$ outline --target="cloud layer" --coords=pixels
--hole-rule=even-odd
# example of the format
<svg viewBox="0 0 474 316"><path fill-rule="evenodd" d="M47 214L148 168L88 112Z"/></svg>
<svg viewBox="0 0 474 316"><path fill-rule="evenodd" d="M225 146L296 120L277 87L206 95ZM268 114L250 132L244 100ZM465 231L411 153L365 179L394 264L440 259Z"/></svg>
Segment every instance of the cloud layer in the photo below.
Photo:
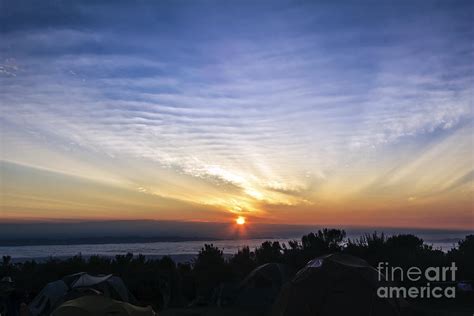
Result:
<svg viewBox="0 0 474 316"><path fill-rule="evenodd" d="M2 160L100 182L117 188L192 204L191 220L213 220L201 206L277 221L336 220L339 208L358 209L361 215L383 217L398 208L410 209L411 214L454 212L463 223L472 201L472 121L473 53L472 2L459 2L446 8L429 2L394 5L369 3L356 5L346 4L242 3L122 2L114 6L87 1L71 4L66 2L16 3L8 1L1 17L3 21L0 74L1 86ZM173 208L151 208L145 198L135 208L140 217L173 218ZM13 197L2 212L8 217L21 217L25 215ZM57 216L45 206L35 211L39 217ZM111 211L100 216L121 218L121 213ZM83 209L93 218L95 208L89 205ZM440 199L447 210L434 210ZM386 204L394 201L396 208L388 210ZM438 225L436 215L431 225ZM288 207L295 215L289 218Z"/></svg>

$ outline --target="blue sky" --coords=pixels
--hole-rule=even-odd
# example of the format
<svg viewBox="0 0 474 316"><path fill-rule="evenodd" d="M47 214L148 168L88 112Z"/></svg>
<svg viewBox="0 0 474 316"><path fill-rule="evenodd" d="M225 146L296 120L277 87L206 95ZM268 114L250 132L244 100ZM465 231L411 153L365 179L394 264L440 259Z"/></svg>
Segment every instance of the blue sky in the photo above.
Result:
<svg viewBox="0 0 474 316"><path fill-rule="evenodd" d="M82 1L6 1L2 7L1 84L2 161L79 178L140 194L177 201L190 211L180 219L211 220L215 214L209 215L202 209L215 209L216 214L241 213L260 219L280 220L297 222L332 221L341 214L351 223L350 212L404 226L417 219L434 218L432 226L450 217L454 227L472 219L473 168L472 121L474 10L472 1L341 1L289 1L116 1L112 2ZM7 184L4 213L7 218L42 217L111 216L114 203L99 200L69 212L52 214L48 207L24 206L19 196L39 191L30 184ZM176 212L163 202L155 203L134 202L130 208L141 218L176 218ZM72 192L82 191L75 180L66 180ZM78 192L60 203L82 198ZM5 174L18 169L4 167ZM54 196L53 191L35 197ZM110 209L99 212L106 203Z"/></svg>

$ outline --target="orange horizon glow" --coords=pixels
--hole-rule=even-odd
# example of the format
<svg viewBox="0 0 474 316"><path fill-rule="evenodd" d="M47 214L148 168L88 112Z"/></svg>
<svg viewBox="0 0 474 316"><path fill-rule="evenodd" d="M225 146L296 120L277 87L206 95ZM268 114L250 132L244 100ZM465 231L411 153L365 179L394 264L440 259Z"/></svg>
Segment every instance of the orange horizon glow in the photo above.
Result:
<svg viewBox="0 0 474 316"><path fill-rule="evenodd" d="M106 157L99 171L94 165L75 164L63 162L57 165L48 164L52 159L34 163L35 156L22 156L20 162L0 160L0 166L2 171L0 220L132 220L137 219L224 222L244 212L252 222L321 225L371 226L376 227L404 227L470 229L474 228L473 203L473 186L469 176L472 165L469 154L470 129L461 130L406 161L400 162L396 159L380 160L376 168L365 162L321 176L302 177L288 172L288 177L278 181L270 179L279 175L271 169L281 170L269 163L265 164L268 174L250 173L243 164L240 168L209 167L205 173L212 181L191 170L186 174L165 168L158 168L155 164L145 161L136 161L132 172L119 166L126 162L116 158L109 163ZM164 184L156 183L156 179L162 179ZM48 157L47 153L37 157Z"/></svg>
<svg viewBox="0 0 474 316"><path fill-rule="evenodd" d="M377 188L361 184L366 190L355 190L346 183L338 183L328 184L317 192L306 195L303 201L290 203L286 199L278 200L288 194L259 189L260 195L251 191L252 197L240 192L219 192L219 187L193 185L187 195L182 195L182 191L161 191L161 193L130 188L126 185L99 181L31 167L22 164L0 161L2 168L2 202L0 214L0 221L52 221L143 220L195 221L212 222L227 222L230 216L237 227L244 228L246 224L239 225L236 220L242 210L246 212L245 221L251 218L253 223L332 226L397 227L416 228L473 229L472 190L469 182L453 189L437 192L431 188L442 186L425 183L421 186L427 177L421 177L417 182L420 186L417 194L411 189L398 187L397 191L377 193ZM428 194L429 190L433 190L433 194ZM180 184L185 187L185 181ZM444 186L449 188L449 182Z"/></svg>

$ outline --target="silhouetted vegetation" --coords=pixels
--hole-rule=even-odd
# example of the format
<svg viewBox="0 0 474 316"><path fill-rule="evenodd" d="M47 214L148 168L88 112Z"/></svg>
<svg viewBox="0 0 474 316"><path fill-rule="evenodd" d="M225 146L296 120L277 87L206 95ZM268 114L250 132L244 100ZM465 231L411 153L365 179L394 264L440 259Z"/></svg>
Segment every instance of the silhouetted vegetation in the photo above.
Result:
<svg viewBox="0 0 474 316"><path fill-rule="evenodd" d="M474 235L467 235L466 238L458 242L458 247L449 251L447 255L448 261L455 262L459 268L459 274L460 278L471 280L474 280Z"/></svg>
<svg viewBox="0 0 474 316"><path fill-rule="evenodd" d="M168 306L185 306L198 297L210 300L217 286L224 282L239 282L254 268L264 263L275 262L287 264L291 270L296 271L303 267L309 260L328 253L343 252L365 259L374 267L380 262L388 262L393 266L408 267L447 266L454 261L458 267L458 280L474 280L474 235L470 235L458 243L458 247L446 253L423 244L423 240L413 235L399 235L387 237L383 234L372 233L355 240L346 240L344 230L325 229L303 236L301 241L292 241L287 244L266 241L253 251L246 246L232 256L226 258L221 250L207 243L192 262L175 264L169 256L158 259L148 259L142 255L118 255L113 258L97 256L85 258L79 254L66 260L58 260L53 258L41 263L34 260L14 264L10 257L3 257L0 267L0 277L9 276L13 278L25 301L32 299L47 283L77 272L82 271L92 274L113 274L121 277L138 300L145 304L152 304L157 308Z"/></svg>
<svg viewBox="0 0 474 316"><path fill-rule="evenodd" d="M431 246L424 244L423 240L413 235L405 234L392 236L387 238L384 234L373 233L364 236L357 240L349 240L347 245L344 249L345 252L364 259L368 261L371 265L375 266L380 262L388 262L392 266L398 266L406 269L413 266L419 267L423 269L429 266L441 266L448 265L448 256L442 251L438 249L433 249Z"/></svg>

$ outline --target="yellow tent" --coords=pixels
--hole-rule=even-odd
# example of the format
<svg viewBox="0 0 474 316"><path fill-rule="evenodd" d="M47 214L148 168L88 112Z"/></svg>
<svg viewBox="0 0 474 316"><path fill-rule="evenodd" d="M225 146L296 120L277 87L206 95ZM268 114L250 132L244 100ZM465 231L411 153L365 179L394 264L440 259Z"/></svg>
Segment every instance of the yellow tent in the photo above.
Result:
<svg viewBox="0 0 474 316"><path fill-rule="evenodd" d="M150 306L146 307L140 307L127 303L118 301L99 295L94 295L90 296L86 296L65 302L56 309L51 315L54 316L119 316L157 316Z"/></svg>

